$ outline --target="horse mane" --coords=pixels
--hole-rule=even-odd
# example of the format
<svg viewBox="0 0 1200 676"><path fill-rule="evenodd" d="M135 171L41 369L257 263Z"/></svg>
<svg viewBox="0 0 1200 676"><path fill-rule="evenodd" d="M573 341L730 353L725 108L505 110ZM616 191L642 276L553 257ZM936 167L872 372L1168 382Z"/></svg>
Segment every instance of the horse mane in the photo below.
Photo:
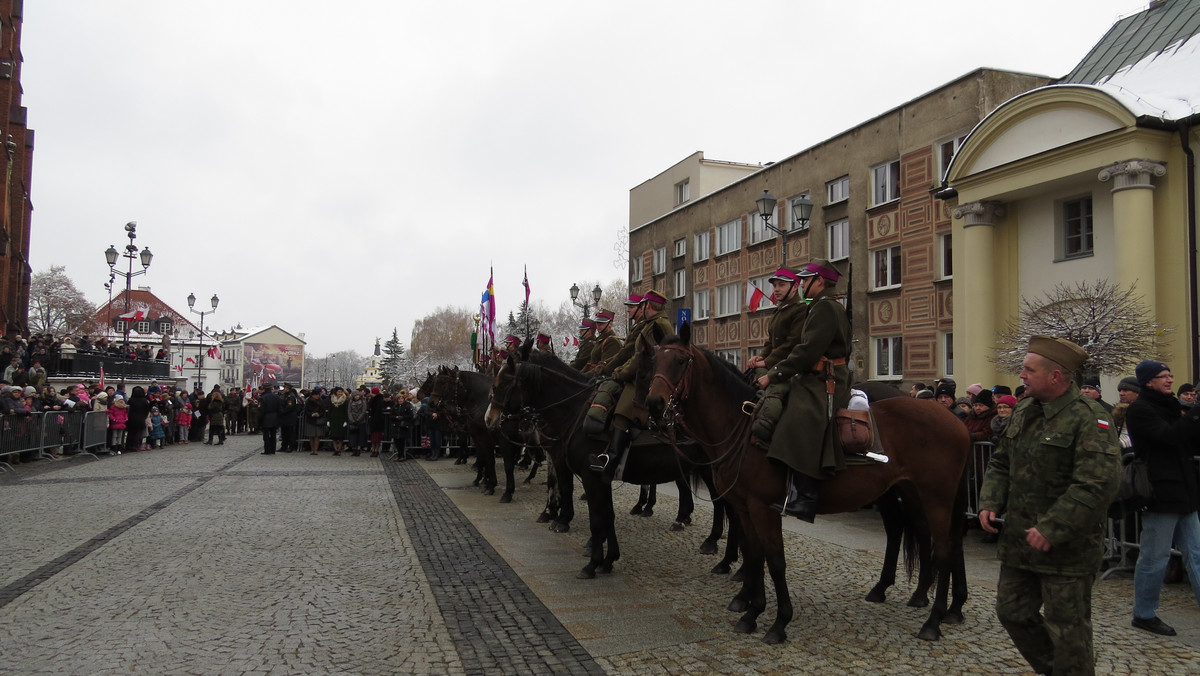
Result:
<svg viewBox="0 0 1200 676"><path fill-rule="evenodd" d="M747 382L745 374L738 370L736 366L707 349L696 345L690 345L690 347L701 353L710 364L714 379L714 385L721 390L729 393L740 400L752 399L756 389ZM687 345L677 336L670 336L660 344L664 346L675 345Z"/></svg>
<svg viewBox="0 0 1200 676"><path fill-rule="evenodd" d="M577 384L582 385L587 384L590 378L578 370L572 367L556 355L532 351L529 355L527 362L541 367L553 372L566 378Z"/></svg>

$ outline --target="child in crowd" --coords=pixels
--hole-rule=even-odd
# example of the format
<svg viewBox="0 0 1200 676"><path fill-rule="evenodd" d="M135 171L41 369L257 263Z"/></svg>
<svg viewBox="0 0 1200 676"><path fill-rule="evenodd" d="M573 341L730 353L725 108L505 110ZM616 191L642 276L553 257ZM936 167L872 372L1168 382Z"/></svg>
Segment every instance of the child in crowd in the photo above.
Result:
<svg viewBox="0 0 1200 676"><path fill-rule="evenodd" d="M188 437L192 419L192 408L190 403L185 403L183 407L179 412L176 417L178 441L179 444L188 444Z"/></svg>

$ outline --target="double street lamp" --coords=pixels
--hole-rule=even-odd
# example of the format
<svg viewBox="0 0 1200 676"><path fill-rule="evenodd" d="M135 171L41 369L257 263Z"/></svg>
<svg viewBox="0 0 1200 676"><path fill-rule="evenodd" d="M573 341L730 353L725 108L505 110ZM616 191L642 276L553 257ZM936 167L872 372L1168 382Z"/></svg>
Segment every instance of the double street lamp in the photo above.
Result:
<svg viewBox="0 0 1200 676"><path fill-rule="evenodd" d="M782 237L780 267L786 267L788 227L780 228L771 224L770 221L773 216L777 201L775 197L770 194L768 190L764 190L762 195L756 201L759 216L763 221L765 227ZM803 195L792 201L792 215L797 225L797 229L804 229L809 222L813 206L812 201L807 196Z"/></svg>
<svg viewBox="0 0 1200 676"><path fill-rule="evenodd" d="M200 336L198 353L196 362L197 368L197 377L196 384L203 392L202 373L202 369L204 358L204 321L205 315L216 311L219 303L219 299L215 293L210 300L211 304L211 311L196 311L194 308L196 298L193 293L189 293L187 300L189 310L194 314L200 314Z"/></svg>
<svg viewBox="0 0 1200 676"><path fill-rule="evenodd" d="M110 268L110 275L109 288L111 293L111 285L117 275L124 277L126 282L125 299L124 307L126 316L130 315L131 291L132 278L146 273L153 259L153 255L147 247L139 249L134 243L136 236L136 221L130 221L125 226L129 242L122 255L112 244L105 252L106 261ZM128 259L128 271L120 271L114 268L120 255ZM124 346L127 352L131 323L127 318L124 323ZM143 270L133 271L133 263L135 259L140 260Z"/></svg>
<svg viewBox="0 0 1200 676"><path fill-rule="evenodd" d="M591 294L593 302L589 303L586 299L579 301L580 289L575 283L570 289L570 296L573 304L582 310L584 320L590 317L589 313L592 308L598 308L603 292L600 286L597 283Z"/></svg>

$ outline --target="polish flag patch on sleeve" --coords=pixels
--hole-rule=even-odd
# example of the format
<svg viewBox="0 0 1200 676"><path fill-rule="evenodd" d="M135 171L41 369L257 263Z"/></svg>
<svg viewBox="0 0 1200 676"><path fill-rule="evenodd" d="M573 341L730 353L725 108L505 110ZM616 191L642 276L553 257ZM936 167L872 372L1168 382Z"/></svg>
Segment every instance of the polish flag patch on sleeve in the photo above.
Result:
<svg viewBox="0 0 1200 676"><path fill-rule="evenodd" d="M1102 419L1098 419L1097 421L1099 429L1109 430L1112 424L1107 421Z"/></svg>

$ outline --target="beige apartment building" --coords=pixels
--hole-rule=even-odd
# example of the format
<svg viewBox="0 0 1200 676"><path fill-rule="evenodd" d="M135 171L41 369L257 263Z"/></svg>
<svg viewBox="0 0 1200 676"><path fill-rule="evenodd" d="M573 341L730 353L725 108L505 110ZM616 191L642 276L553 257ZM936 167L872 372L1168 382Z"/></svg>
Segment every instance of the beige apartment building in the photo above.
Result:
<svg viewBox="0 0 1200 676"><path fill-rule="evenodd" d="M694 341L739 365L762 348L770 315L770 302L751 313L746 305L750 283L770 293L767 277L783 264L782 238L767 225L786 230L786 265L795 266L814 258L828 258L845 274L839 288L852 312L855 378L896 382L931 381L941 375L955 375L954 295L956 271L951 206L935 196L954 154L971 130L1006 100L1050 82L1046 77L981 68L820 143L766 167L722 162L718 174L699 152L630 191L630 286L634 292L655 288L671 300L668 315L674 320L683 309L691 316ZM759 216L756 201L767 190L778 200L768 223ZM807 223L794 218L793 205L803 197L814 203Z"/></svg>

